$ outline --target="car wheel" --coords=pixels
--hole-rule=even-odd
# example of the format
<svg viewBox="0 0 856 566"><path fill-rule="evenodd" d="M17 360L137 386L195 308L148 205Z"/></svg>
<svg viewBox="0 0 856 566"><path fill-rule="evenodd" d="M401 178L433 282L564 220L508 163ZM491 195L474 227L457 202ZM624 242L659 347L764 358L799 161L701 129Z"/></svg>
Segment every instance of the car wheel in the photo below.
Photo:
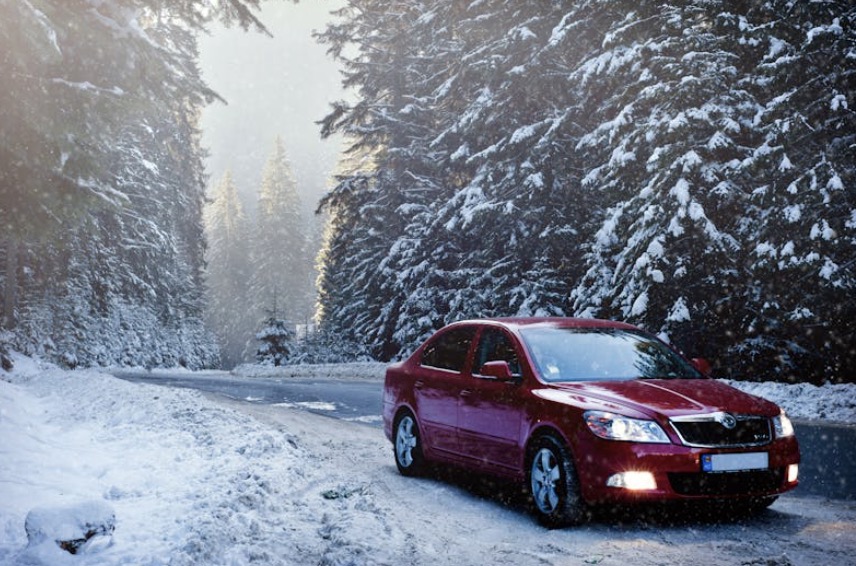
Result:
<svg viewBox="0 0 856 566"><path fill-rule="evenodd" d="M394 452L396 464L401 474L407 476L415 476L421 474L424 469L424 460L421 441L417 424L414 416L409 412L403 412L398 418L395 425Z"/></svg>
<svg viewBox="0 0 856 566"><path fill-rule="evenodd" d="M573 461L567 448L554 437L546 436L540 438L533 443L528 461L528 486L534 509L541 523L551 528L566 526L580 523L586 517L586 506L580 494L579 483Z"/></svg>

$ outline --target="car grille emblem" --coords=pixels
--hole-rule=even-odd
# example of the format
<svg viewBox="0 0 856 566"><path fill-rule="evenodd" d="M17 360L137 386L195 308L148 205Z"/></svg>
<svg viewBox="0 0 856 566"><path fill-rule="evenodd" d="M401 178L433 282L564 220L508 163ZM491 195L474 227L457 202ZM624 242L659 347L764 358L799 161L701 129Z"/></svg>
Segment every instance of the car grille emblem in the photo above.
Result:
<svg viewBox="0 0 856 566"><path fill-rule="evenodd" d="M689 446L710 447L725 447L756 446L772 441L772 436L770 419L755 415L737 415L720 411L719 412L697 415L688 415L672 417L672 424L683 442Z"/></svg>
<svg viewBox="0 0 856 566"><path fill-rule="evenodd" d="M737 424L737 419L732 415L728 413L723 413L717 416L717 421L724 427L729 430L731 430L735 428Z"/></svg>

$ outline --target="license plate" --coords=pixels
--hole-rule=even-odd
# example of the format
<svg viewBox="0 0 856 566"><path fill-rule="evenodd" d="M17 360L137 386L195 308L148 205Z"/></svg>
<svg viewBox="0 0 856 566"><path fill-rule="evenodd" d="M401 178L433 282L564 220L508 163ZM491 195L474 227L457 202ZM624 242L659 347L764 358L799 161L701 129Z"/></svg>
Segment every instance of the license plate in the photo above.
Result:
<svg viewBox="0 0 856 566"><path fill-rule="evenodd" d="M724 472L768 469L769 465L769 460L768 453L764 452L756 452L752 453L726 454L706 454L702 456L702 470L705 472Z"/></svg>

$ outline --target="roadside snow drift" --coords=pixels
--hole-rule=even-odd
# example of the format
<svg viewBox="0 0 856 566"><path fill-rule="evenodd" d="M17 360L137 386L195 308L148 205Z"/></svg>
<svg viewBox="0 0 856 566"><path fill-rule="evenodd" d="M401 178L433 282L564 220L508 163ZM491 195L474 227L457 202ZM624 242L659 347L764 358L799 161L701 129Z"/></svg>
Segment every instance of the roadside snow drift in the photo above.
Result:
<svg viewBox="0 0 856 566"><path fill-rule="evenodd" d="M12 564L81 564L56 544L39 544L84 520L88 506L109 504L116 517L115 533L91 551L101 555L91 563L134 564L248 563L251 559L274 564L282 551L269 534L288 529L288 516L280 506L285 497L274 492L301 475L305 455L294 439L237 412L216 406L195 392L133 385L95 372L83 371L69 373L54 369L40 371L24 359L15 360L18 367L26 366L14 374L14 383L0 382L0 489L3 495L0 522L0 560ZM42 534L28 542L24 527L25 518L32 509L43 509L31 520ZM69 508L65 515L50 510Z"/></svg>

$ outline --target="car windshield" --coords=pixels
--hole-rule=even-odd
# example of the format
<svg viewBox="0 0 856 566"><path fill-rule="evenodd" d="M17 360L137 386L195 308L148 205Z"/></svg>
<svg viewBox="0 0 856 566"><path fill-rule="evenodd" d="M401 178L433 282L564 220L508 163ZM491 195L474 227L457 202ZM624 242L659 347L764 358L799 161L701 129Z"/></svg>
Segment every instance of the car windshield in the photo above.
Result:
<svg viewBox="0 0 856 566"><path fill-rule="evenodd" d="M539 373L544 380L550 382L622 380L641 378L678 379L700 379L703 375L662 342L641 332L626 329L533 327L521 329L521 334Z"/></svg>

